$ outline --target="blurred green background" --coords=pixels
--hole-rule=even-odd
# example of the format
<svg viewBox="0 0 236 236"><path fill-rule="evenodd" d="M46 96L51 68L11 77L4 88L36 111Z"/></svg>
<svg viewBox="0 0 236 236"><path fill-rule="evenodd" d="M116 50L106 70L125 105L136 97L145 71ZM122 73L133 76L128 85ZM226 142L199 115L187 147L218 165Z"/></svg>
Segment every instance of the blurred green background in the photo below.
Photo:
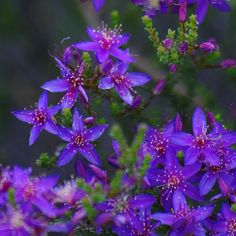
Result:
<svg viewBox="0 0 236 236"><path fill-rule="evenodd" d="M1 109L0 116L0 160L5 165L11 165L15 164L23 166L35 165L35 161L42 152L53 152L60 139L43 132L39 139L32 147L28 147L28 141L30 126L19 121L11 115L11 111L31 107L37 100L42 91L40 87L45 81L56 78L60 73L50 55L60 53L65 46L73 42L83 41L87 39L86 32L86 26L99 26L102 20L108 23L110 11L116 9L120 11L124 32L128 32L132 35L128 45L135 56L138 63L134 70L142 70L150 74L156 80L164 76L157 63L154 51L143 28L141 17L143 13L141 9L133 5L127 0L109 0L97 15L92 7L90 0L82 3L78 0L0 0L0 105ZM207 111L211 110L221 115L226 124L232 128L236 129L236 78L235 71L231 70L227 72L218 69L197 71L192 68L186 72L171 91L179 96L179 100L171 101L165 92L154 99L150 106L140 118L140 121L148 121L154 124L160 124L174 116L178 110L189 122L195 105L200 105ZM228 14L221 13L211 8L204 22L200 27L200 36L199 41L205 41L212 37L216 39L222 52L222 58L236 58L236 6L234 5L232 11ZM177 16L173 14L160 15L154 20L160 35L165 35L169 27L176 27ZM133 134L137 116L125 116L122 121L123 127L130 136ZM102 138L99 152L107 156L111 149L111 143L106 134ZM50 94L50 103L56 103L62 94ZM108 115L108 109L103 105L103 113ZM67 37L71 38L61 44L62 40ZM72 170L73 162L69 169L65 166L65 170ZM190 92L188 91L189 85L193 81ZM190 103L190 106L182 107L186 103Z"/></svg>

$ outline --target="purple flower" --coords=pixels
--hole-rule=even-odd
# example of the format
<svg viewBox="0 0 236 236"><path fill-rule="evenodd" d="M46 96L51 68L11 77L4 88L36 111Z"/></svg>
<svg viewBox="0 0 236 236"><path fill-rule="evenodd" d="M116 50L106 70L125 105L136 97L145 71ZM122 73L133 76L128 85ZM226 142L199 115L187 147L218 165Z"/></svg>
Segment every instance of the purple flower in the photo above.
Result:
<svg viewBox="0 0 236 236"><path fill-rule="evenodd" d="M112 230L120 236L154 236L156 235L155 231L158 226L159 228L160 223L159 222L155 223L152 223L151 220L151 209L149 208L145 208L147 209L141 209L138 214L137 218L138 224L142 225L142 229L141 230L135 229L137 228L133 225L129 223L123 225L119 227L115 226Z"/></svg>
<svg viewBox="0 0 236 236"><path fill-rule="evenodd" d="M227 60L223 60L220 64L220 65L223 69L232 68L236 68L236 60L230 59L225 59Z"/></svg>
<svg viewBox="0 0 236 236"><path fill-rule="evenodd" d="M93 4L96 11L100 11L99 10L103 5L105 2L105 0L93 0Z"/></svg>
<svg viewBox="0 0 236 236"><path fill-rule="evenodd" d="M183 41L180 45L179 47L179 51L181 54L185 54L187 52L188 48L188 43L185 41Z"/></svg>
<svg viewBox="0 0 236 236"><path fill-rule="evenodd" d="M225 203L223 203L221 211L221 217L218 218L215 224L213 224L213 226L214 230L218 233L216 235L228 236L232 236L236 234L236 213L232 211L229 205Z"/></svg>
<svg viewBox="0 0 236 236"><path fill-rule="evenodd" d="M54 208L49 201L45 198L45 194L54 187L58 180L58 176L39 177L35 178L31 178L30 176L31 170L23 170L17 167L15 167L13 171L13 187L15 191L15 196L16 202L24 202L27 204L32 204L38 207L45 215L50 216L55 216L55 210Z"/></svg>
<svg viewBox="0 0 236 236"><path fill-rule="evenodd" d="M126 63L133 62L134 62L134 59L130 55L128 50L122 50L118 48L123 45L127 42L129 38L129 34L125 34L121 35L121 28L119 27L114 28L113 30L108 28L108 27L103 25L103 28L101 29L98 28L97 30L90 28L86 29L89 36L92 40L92 42L85 42L77 43L73 46L81 50L88 51L94 51L96 56L97 57L99 62L101 63L107 60L109 56L110 55Z"/></svg>
<svg viewBox="0 0 236 236"><path fill-rule="evenodd" d="M131 224L136 230L141 231L143 230L143 226L139 220L136 214L137 209L138 210L144 210L145 208L149 208L154 204L155 200L153 196L145 194L141 194L130 197L127 195L122 195L115 199L107 199L105 202L97 204L96 207L97 210L100 211L96 219L96 224L98 225L102 225L112 221L114 222L116 226L122 226L125 224Z"/></svg>
<svg viewBox="0 0 236 236"><path fill-rule="evenodd" d="M128 64L120 63L116 63L113 67L108 75L100 80L98 87L101 89L110 89L114 87L117 92L123 101L128 104L131 105L133 104L134 98L132 94L131 93L131 92L135 93L132 87L141 86L145 84L150 81L150 77L143 73L135 72L127 72L128 66Z"/></svg>
<svg viewBox="0 0 236 236"><path fill-rule="evenodd" d="M143 150L151 155L155 163L156 164L163 163L167 150L171 145L171 141L170 139L172 135L176 132L180 131L178 125L177 126L178 119L178 115L177 117L167 124L162 130L151 128L148 129L145 135L145 137L143 145Z"/></svg>
<svg viewBox="0 0 236 236"><path fill-rule="evenodd" d="M59 79L49 81L45 83L41 86L42 88L51 92L65 92L66 90L66 94L63 97L60 102L63 109L66 108L72 108L79 94L81 94L82 97L85 103L88 103L88 98L86 93L83 87L84 85L83 78L84 62L83 62L73 70L71 67L68 67L55 57L55 60L57 64L61 71L61 74L62 78L57 78Z"/></svg>
<svg viewBox="0 0 236 236"><path fill-rule="evenodd" d="M154 95L157 95L161 93L165 87L166 85L166 80L164 79L162 79L158 81L155 86L154 86L152 91Z"/></svg>
<svg viewBox="0 0 236 236"><path fill-rule="evenodd" d="M91 143L93 141L99 138L108 126L106 125L98 125L88 129L87 130L82 119L82 117L79 113L77 109L76 108L73 115L73 119L72 130L65 128L64 127L60 128L58 135L60 138L68 143L64 149L61 153L59 157L57 165L60 166L66 165L67 163L71 161L74 156L79 152L83 157L93 164L98 165L100 165L100 160L98 155L94 147Z"/></svg>
<svg viewBox="0 0 236 236"><path fill-rule="evenodd" d="M58 130L57 126L53 120L53 116L57 113L60 108L60 106L54 106L48 107L48 96L47 92L43 92L45 93L42 93L38 101L37 108L34 110L27 110L15 111L11 113L17 118L22 121L33 125L32 129L31 129L29 141L29 145L31 145L35 142L39 135L42 130L44 129L49 132L53 134L57 134Z"/></svg>
<svg viewBox="0 0 236 236"><path fill-rule="evenodd" d="M193 115L192 121L192 125L194 136L190 134L183 132L176 133L172 135L172 142L177 145L184 146L182 147L187 147L184 158L185 158L185 164L187 165L195 163L200 157L206 162L211 164L212 165L219 165L219 159L218 155L214 152L214 147L215 141L213 137L211 137L211 134L207 134L207 125L205 116L203 112L200 108L196 108L196 109Z"/></svg>
<svg viewBox="0 0 236 236"><path fill-rule="evenodd" d="M200 49L201 49L210 53L211 53L217 49L217 44L216 46L215 42L209 41L205 42L204 42L200 44Z"/></svg>
<svg viewBox="0 0 236 236"><path fill-rule="evenodd" d="M194 164L187 166L182 167L179 163L178 159L175 152L172 148L168 148L166 155L166 164L164 169L160 169L154 168L150 169L147 174L147 177L152 187L153 186L162 188L161 197L162 205L167 209L171 209L172 205L173 194L177 191L182 192L189 197L197 201L202 201L202 199L198 193L197 189L189 182L190 178L196 174L200 170L201 166L199 163Z"/></svg>
<svg viewBox="0 0 236 236"><path fill-rule="evenodd" d="M169 64L168 68L169 66L169 71L172 73L176 73L177 69L177 68L176 64L170 63L172 64Z"/></svg>
<svg viewBox="0 0 236 236"><path fill-rule="evenodd" d="M166 49L171 49L171 48L173 45L173 40L168 38L167 38L161 42L163 43L163 44Z"/></svg>
<svg viewBox="0 0 236 236"><path fill-rule="evenodd" d="M197 19L198 23L201 23L204 19L208 10L209 5L211 5L215 8L223 12L227 12L230 11L230 5L229 5L227 0L196 0L197 2L197 11L196 9Z"/></svg>
<svg viewBox="0 0 236 236"><path fill-rule="evenodd" d="M152 215L152 219L154 219L161 222L161 224L171 226L171 235L175 236L180 235L195 235L193 236L205 235L205 231L202 225L202 221L206 219L211 215L214 208L214 206L210 205L202 207L195 209L190 208L187 204L186 200L184 196L180 191L176 191L173 197L173 203L174 213L156 213Z"/></svg>

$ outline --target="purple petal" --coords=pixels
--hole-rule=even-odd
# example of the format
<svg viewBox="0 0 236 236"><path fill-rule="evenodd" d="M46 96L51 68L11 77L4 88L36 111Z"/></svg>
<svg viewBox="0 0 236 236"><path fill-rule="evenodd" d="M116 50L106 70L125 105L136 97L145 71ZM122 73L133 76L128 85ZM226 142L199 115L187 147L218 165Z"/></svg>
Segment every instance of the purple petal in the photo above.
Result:
<svg viewBox="0 0 236 236"><path fill-rule="evenodd" d="M214 185L216 181L216 177L213 175L207 172L202 176L202 177L199 184L199 192L201 196L203 196L210 192Z"/></svg>
<svg viewBox="0 0 236 236"><path fill-rule="evenodd" d="M203 199L200 195L196 187L189 183L185 183L184 191L185 195L192 199L196 201L202 202L203 200Z"/></svg>
<svg viewBox="0 0 236 236"><path fill-rule="evenodd" d="M113 81L112 81L111 77L105 77L101 79L98 86L99 89L111 89L114 85Z"/></svg>
<svg viewBox="0 0 236 236"><path fill-rule="evenodd" d="M195 163L197 164L187 165L189 166L184 166L182 169L182 173L185 178L188 179L195 175L197 173L198 173L201 168L201 164L199 163Z"/></svg>
<svg viewBox="0 0 236 236"><path fill-rule="evenodd" d="M121 154L120 145L118 141L114 140L113 139L112 144L113 148L118 158L119 156L120 158Z"/></svg>
<svg viewBox="0 0 236 236"><path fill-rule="evenodd" d="M219 220L221 221L218 221L214 224L213 225L214 230L217 232L219 232L218 236L229 236L228 232L227 234L228 227L226 226L228 226L225 221Z"/></svg>
<svg viewBox="0 0 236 236"><path fill-rule="evenodd" d="M128 74L127 72L127 77L131 86L133 87L134 86L140 86L145 84L151 80L151 78L147 75L144 73L133 72L129 72Z"/></svg>
<svg viewBox="0 0 236 236"><path fill-rule="evenodd" d="M85 147L79 148L79 151L81 155L91 163L95 165L101 166L99 165L101 165L101 161L94 147L90 144L89 144Z"/></svg>
<svg viewBox="0 0 236 236"><path fill-rule="evenodd" d="M140 194L138 195L137 195L130 199L128 202L129 207L136 209L137 207L137 209L151 207L154 203L156 200L153 196L145 194Z"/></svg>
<svg viewBox="0 0 236 236"><path fill-rule="evenodd" d="M192 124L193 132L196 138L197 137L198 137L202 135L203 134L205 135L207 131L207 127L206 118L204 113L201 108L199 108L199 107L195 109L192 120Z"/></svg>
<svg viewBox="0 0 236 236"><path fill-rule="evenodd" d="M112 221L113 217L113 213L112 212L108 212L106 213L102 213L97 216L95 220L96 224L97 225L101 225L106 224L111 221Z"/></svg>
<svg viewBox="0 0 236 236"><path fill-rule="evenodd" d="M86 51L95 51L99 49L100 47L98 43L96 42L83 42L75 44L73 46L81 50Z"/></svg>
<svg viewBox="0 0 236 236"><path fill-rule="evenodd" d="M203 161L207 163L208 163L213 166L218 166L220 165L220 161L219 157L213 150L209 149L205 149L203 153L204 153L205 160Z"/></svg>
<svg viewBox="0 0 236 236"><path fill-rule="evenodd" d="M75 145L69 144L68 143L61 153L58 159L57 166L63 166L70 162L76 154L78 152L78 148Z"/></svg>
<svg viewBox="0 0 236 236"><path fill-rule="evenodd" d="M73 131L83 132L85 127L82 117L79 112L78 109L75 109L73 115L73 122L72 127Z"/></svg>
<svg viewBox="0 0 236 236"><path fill-rule="evenodd" d="M217 9L223 12L227 12L231 10L231 8L227 1L226 0L222 0L214 1L211 0L211 5Z"/></svg>
<svg viewBox="0 0 236 236"><path fill-rule="evenodd" d="M37 125L33 126L30 132L29 145L31 146L37 139L39 135L43 128L43 126L41 125Z"/></svg>
<svg viewBox="0 0 236 236"><path fill-rule="evenodd" d="M108 59L109 55L108 51L103 48L101 48L101 47L97 49L96 52L96 56L99 62L99 63L103 63L104 62Z"/></svg>
<svg viewBox="0 0 236 236"><path fill-rule="evenodd" d="M195 138L191 135L187 133L182 132L178 132L178 133L172 135L171 139L174 144L182 146L190 146L192 143L194 139Z"/></svg>
<svg viewBox="0 0 236 236"><path fill-rule="evenodd" d="M113 47L110 50L110 54L113 56L126 63L130 63L135 61L134 60L128 52L129 51L124 51L120 49Z"/></svg>
<svg viewBox="0 0 236 236"><path fill-rule="evenodd" d="M54 59L56 62L58 67L60 68L62 76L65 77L63 76L67 76L71 73L70 72L69 68L66 67L61 61L62 60L60 60L56 57L54 57Z"/></svg>
<svg viewBox="0 0 236 236"><path fill-rule="evenodd" d="M89 166L93 174L98 178L102 180L108 179L107 178L107 176L106 171L105 171L94 165L90 164L89 165Z"/></svg>
<svg viewBox="0 0 236 236"><path fill-rule="evenodd" d="M37 206L44 214L51 217L55 217L56 215L56 211L50 203L42 197L39 197L33 201L33 204Z"/></svg>
<svg viewBox="0 0 236 236"><path fill-rule="evenodd" d="M89 100L86 92L82 86L79 86L78 89L85 103L88 104Z"/></svg>
<svg viewBox="0 0 236 236"><path fill-rule="evenodd" d="M129 65L129 64L121 62L115 64L113 69L115 73L116 71L117 73L122 75L126 73L128 69Z"/></svg>
<svg viewBox="0 0 236 236"><path fill-rule="evenodd" d="M226 157L228 165L228 168L231 169L235 169L236 167L236 153L234 153Z"/></svg>
<svg viewBox="0 0 236 236"><path fill-rule="evenodd" d="M133 104L133 97L130 92L128 87L126 85L118 84L120 85L115 85L115 88L120 97L126 104L131 105Z"/></svg>
<svg viewBox="0 0 236 236"><path fill-rule="evenodd" d="M208 0L198 0L197 3L197 11L196 9L197 21L199 23L201 23L205 17L206 13L207 13L208 7L209 5Z"/></svg>
<svg viewBox="0 0 236 236"><path fill-rule="evenodd" d="M173 195L173 206L175 213L179 212L186 211L188 208L187 202L182 192L178 190L176 190Z"/></svg>
<svg viewBox="0 0 236 236"><path fill-rule="evenodd" d="M105 2L105 0L93 0L93 4L96 11L97 11L102 7Z"/></svg>
<svg viewBox="0 0 236 236"><path fill-rule="evenodd" d="M92 28L88 27L87 29L87 33L92 40L96 42L98 42L101 38L102 40L102 37L100 33L98 33L98 31Z"/></svg>
<svg viewBox="0 0 236 236"><path fill-rule="evenodd" d="M236 217L236 213L233 212L228 204L224 203L223 203L221 211L225 219L228 220L234 219Z"/></svg>
<svg viewBox="0 0 236 236"><path fill-rule="evenodd" d="M11 113L18 119L24 122L31 124L33 123L34 113L34 111L26 110L23 110L19 111L15 111Z"/></svg>
<svg viewBox="0 0 236 236"><path fill-rule="evenodd" d="M55 79L57 80L52 80L45 83L40 87L48 91L53 92L62 92L66 91L70 88L70 84L65 80L61 79Z"/></svg>
<svg viewBox="0 0 236 236"><path fill-rule="evenodd" d="M63 127L59 127L58 130L58 136L63 140L67 142L70 142L72 137L72 132L68 129Z"/></svg>
<svg viewBox="0 0 236 236"><path fill-rule="evenodd" d="M122 45L126 44L130 37L130 35L128 34L122 34L124 35L120 35L118 39L115 43L114 45L118 47Z"/></svg>
<svg viewBox="0 0 236 236"><path fill-rule="evenodd" d="M191 147L187 149L184 156L185 165L190 165L196 163L197 159L198 159L199 153L197 149L193 147Z"/></svg>
<svg viewBox="0 0 236 236"><path fill-rule="evenodd" d="M228 133L218 134L218 136L214 137L216 140L220 139L218 140L224 144L224 146L228 147L232 145L236 144L236 132L226 132Z"/></svg>
<svg viewBox="0 0 236 236"><path fill-rule="evenodd" d="M174 215L169 213L156 213L152 214L151 218L155 220L160 221L162 224L167 225L173 225L176 220L176 219Z"/></svg>
<svg viewBox="0 0 236 236"><path fill-rule="evenodd" d="M197 209L195 209L193 214L196 221L197 222L203 221L204 220L210 216L211 216L212 213L215 206L213 205L211 206L209 206L201 207Z"/></svg>
<svg viewBox="0 0 236 236"><path fill-rule="evenodd" d="M47 108L48 102L48 94L46 91L44 92L40 95L39 101L38 99L38 104L37 105L38 109L43 109Z"/></svg>
<svg viewBox="0 0 236 236"><path fill-rule="evenodd" d="M179 167L179 162L177 157L176 154L175 150L171 147L169 147L166 152L166 165L167 169L171 171L174 168Z"/></svg>
<svg viewBox="0 0 236 236"><path fill-rule="evenodd" d="M57 135L59 131L59 129L57 125L53 122L50 120L46 122L44 126L44 129L48 132L52 134Z"/></svg>
<svg viewBox="0 0 236 236"><path fill-rule="evenodd" d="M86 130L86 137L89 141L93 141L99 138L108 126L109 125L98 125L96 126L95 126Z"/></svg>
<svg viewBox="0 0 236 236"><path fill-rule="evenodd" d="M55 106L50 106L52 107L48 108L48 113L49 117L51 117L57 113L60 109L61 107L58 105L53 105Z"/></svg>
<svg viewBox="0 0 236 236"><path fill-rule="evenodd" d="M62 109L66 108L70 108L73 107L74 103L75 103L78 96L78 91L74 89L70 89L63 97L61 100L61 105Z"/></svg>

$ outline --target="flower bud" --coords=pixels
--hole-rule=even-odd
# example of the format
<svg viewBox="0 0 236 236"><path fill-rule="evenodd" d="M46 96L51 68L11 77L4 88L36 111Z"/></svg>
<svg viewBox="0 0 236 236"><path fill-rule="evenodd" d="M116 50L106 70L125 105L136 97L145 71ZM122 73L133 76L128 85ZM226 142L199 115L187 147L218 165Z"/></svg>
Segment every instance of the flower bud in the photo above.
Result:
<svg viewBox="0 0 236 236"><path fill-rule="evenodd" d="M172 39L167 38L161 42L163 43L163 44L166 49L170 49L172 47L173 43Z"/></svg>
<svg viewBox="0 0 236 236"><path fill-rule="evenodd" d="M220 64L221 68L225 69L230 68L236 68L236 60L230 59L227 59L223 60Z"/></svg>
<svg viewBox="0 0 236 236"><path fill-rule="evenodd" d="M83 122L86 124L84 125L90 125L94 124L95 120L95 117L88 117L86 118L85 118Z"/></svg>
<svg viewBox="0 0 236 236"><path fill-rule="evenodd" d="M159 80L154 87L152 91L154 95L156 95L160 94L163 90L166 84L166 82L163 78L162 80Z"/></svg>
<svg viewBox="0 0 236 236"><path fill-rule="evenodd" d="M177 69L177 68L176 64L171 63L170 65L169 63L169 71L172 73L176 73Z"/></svg>

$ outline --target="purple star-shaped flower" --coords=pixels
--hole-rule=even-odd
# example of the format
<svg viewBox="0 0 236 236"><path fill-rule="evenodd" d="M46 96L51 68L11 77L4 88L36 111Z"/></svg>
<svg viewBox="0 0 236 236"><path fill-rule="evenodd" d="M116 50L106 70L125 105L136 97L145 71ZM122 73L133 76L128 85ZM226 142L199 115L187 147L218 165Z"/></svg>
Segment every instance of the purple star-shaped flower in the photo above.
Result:
<svg viewBox="0 0 236 236"><path fill-rule="evenodd" d="M69 142L61 153L59 157L57 165L60 166L66 165L67 163L71 161L74 156L79 152L83 157L93 164L98 165L100 165L100 159L94 147L91 143L93 141L99 138L108 126L106 125L98 125L88 129L87 130L85 126L82 117L79 113L77 109L76 108L73 114L73 119L72 130L65 128L64 127L60 128L58 136L63 140L67 142Z"/></svg>
<svg viewBox="0 0 236 236"><path fill-rule="evenodd" d="M131 224L136 230L141 231L143 230L143 226L139 220L138 221L138 216L136 215L136 211L151 207L154 203L155 202L155 198L153 196L145 194L140 194L132 197L130 197L127 195L119 196L118 198L114 199L107 199L105 202L97 204L96 207L97 210L100 211L96 219L96 224L99 226L107 223L112 221L114 222L116 226L121 226L125 224Z"/></svg>
<svg viewBox="0 0 236 236"><path fill-rule="evenodd" d="M42 93L39 99L37 104L37 108L34 110L27 110L15 111L11 113L17 118L22 121L33 125L32 129L31 129L29 141L29 145L31 145L35 142L39 135L42 130L44 129L49 132L53 134L57 134L58 130L57 126L53 120L53 115L54 115L59 111L60 107L61 106L54 106L48 107L48 96L47 92L43 92L45 93Z"/></svg>
<svg viewBox="0 0 236 236"><path fill-rule="evenodd" d="M204 19L208 10L209 5L211 5L215 8L223 12L227 12L231 9L229 4L227 0L196 0L197 4L197 11L196 9L197 19L198 23L201 23Z"/></svg>
<svg viewBox="0 0 236 236"><path fill-rule="evenodd" d="M101 63L107 60L109 56L110 55L126 63L133 62L134 62L134 60L129 53L128 50L122 50L118 48L123 45L127 42L129 38L129 34L125 34L121 35L121 28L117 27L113 29L109 29L108 27L103 25L103 28L101 29L98 28L97 30L90 28L87 29L88 36L94 41L90 42L82 42L74 44L74 48L75 47L81 50L88 51L94 51L99 62Z"/></svg>
<svg viewBox="0 0 236 236"><path fill-rule="evenodd" d="M55 60L57 64L61 71L62 78L57 78L59 79L49 81L43 84L41 87L46 90L52 92L65 92L66 90L66 93L62 98L60 102L63 109L65 108L69 108L73 107L73 106L80 93L85 103L88 103L88 98L86 93L83 87L84 85L83 78L84 62L83 62L74 69L70 67L68 67L64 64L57 58L55 56Z"/></svg>
<svg viewBox="0 0 236 236"><path fill-rule="evenodd" d="M171 141L170 139L172 135L176 132L177 132L181 131L182 125L179 125L181 122L179 115L177 115L175 119L174 119L165 126L163 130L155 129L150 127L147 131L145 135L145 137L143 145L143 149L152 156L153 160L156 165L163 162L167 150L171 145Z"/></svg>
<svg viewBox="0 0 236 236"><path fill-rule="evenodd" d="M96 11L99 11L101 7L102 7L105 2L105 0L93 0L93 4Z"/></svg>
<svg viewBox="0 0 236 236"><path fill-rule="evenodd" d="M135 92L134 91L132 87L139 86L143 85L150 81L150 77L143 73L135 72L127 72L128 68L128 64L120 63L116 63L113 67L108 75L100 80L98 87L101 89L110 89L114 87L117 92L123 101L128 104L131 105L133 104L134 98L131 92Z"/></svg>
<svg viewBox="0 0 236 236"><path fill-rule="evenodd" d="M142 229L141 230L137 230L134 226L129 223L125 224L120 227L115 226L112 230L120 236L154 236L156 235L155 231L158 226L159 228L160 223L159 222L155 223L152 223L151 220L151 209L149 208L144 208L146 209L141 209L138 213L137 219L140 225L142 225Z"/></svg>
<svg viewBox="0 0 236 236"><path fill-rule="evenodd" d="M214 147L216 140L215 138L210 135L212 134L207 134L207 124L205 116L203 112L200 108L196 108L196 109L193 115L192 121L192 125L194 136L190 134L183 132L176 133L172 135L172 142L177 145L184 146L182 147L187 147L184 158L185 158L185 164L187 165L195 163L200 157L205 162L215 166L219 165L219 159L218 155L214 152Z"/></svg>
<svg viewBox="0 0 236 236"><path fill-rule="evenodd" d="M215 224L213 224L213 226L214 230L218 233L215 235L230 236L236 235L236 213L232 211L229 205L225 203L223 203L221 211L221 215L217 220Z"/></svg>
<svg viewBox="0 0 236 236"><path fill-rule="evenodd" d="M58 176L51 176L43 177L31 178L30 176L31 170L23 170L18 167L15 167L13 171L13 187L15 191L15 197L17 202L22 202L22 201L28 204L32 204L38 207L45 215L50 216L52 217L56 215L56 213L55 209L49 201L45 198L45 194L49 192L56 184L58 180Z"/></svg>
<svg viewBox="0 0 236 236"><path fill-rule="evenodd" d="M166 155L166 164L164 169L160 169L154 168L150 169L147 174L147 177L152 187L153 186L162 188L161 195L161 200L162 204L165 209L171 209L172 205L173 194L177 191L182 192L189 197L197 201L202 201L202 199L198 193L197 189L190 182L190 178L196 174L200 170L201 166L199 163L194 164L187 166L182 167L179 163L178 159L175 152L172 148L168 148Z"/></svg>
<svg viewBox="0 0 236 236"><path fill-rule="evenodd" d="M192 235L196 236L201 235L205 235L204 233L205 231L202 225L202 221L206 219L211 215L214 208L214 206L210 205L193 209L188 206L186 200L184 196L180 191L176 191L173 197L173 203L174 213L156 213L152 215L152 219L159 221L164 225L168 225L171 226L171 231L170 235L172 236L183 235Z"/></svg>

